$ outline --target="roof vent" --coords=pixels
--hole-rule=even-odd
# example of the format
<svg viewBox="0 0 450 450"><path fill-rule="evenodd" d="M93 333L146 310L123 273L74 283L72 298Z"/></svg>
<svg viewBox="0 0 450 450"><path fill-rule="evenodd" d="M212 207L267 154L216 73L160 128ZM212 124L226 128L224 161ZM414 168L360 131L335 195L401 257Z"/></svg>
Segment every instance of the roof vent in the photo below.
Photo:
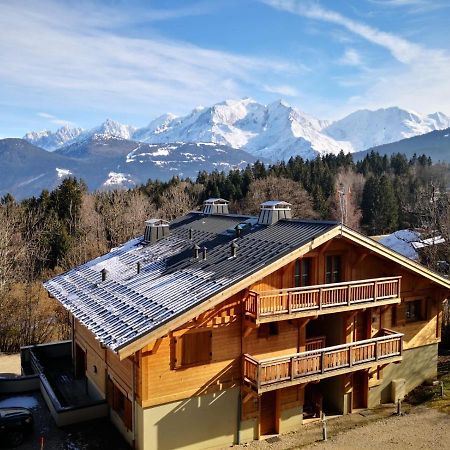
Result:
<svg viewBox="0 0 450 450"><path fill-rule="evenodd" d="M203 213L209 215L215 214L220 215L225 215L229 214L228 203L230 203L226 200L221 198L210 198L205 200L203 204Z"/></svg>
<svg viewBox="0 0 450 450"><path fill-rule="evenodd" d="M199 253L201 249L199 245L197 244L195 244L193 248L193 257L197 259L199 258Z"/></svg>
<svg viewBox="0 0 450 450"><path fill-rule="evenodd" d="M288 219L292 218L291 204L284 201L273 200L262 203L258 220L258 224L267 225L272 225L276 223L281 219Z"/></svg>
<svg viewBox="0 0 450 450"><path fill-rule="evenodd" d="M159 219L152 219L145 221L144 243L147 244L153 243L169 235L169 222Z"/></svg>
<svg viewBox="0 0 450 450"><path fill-rule="evenodd" d="M237 254L237 251L239 248L238 244L234 241L232 241L231 245L230 243L231 256L232 258L236 258Z"/></svg>

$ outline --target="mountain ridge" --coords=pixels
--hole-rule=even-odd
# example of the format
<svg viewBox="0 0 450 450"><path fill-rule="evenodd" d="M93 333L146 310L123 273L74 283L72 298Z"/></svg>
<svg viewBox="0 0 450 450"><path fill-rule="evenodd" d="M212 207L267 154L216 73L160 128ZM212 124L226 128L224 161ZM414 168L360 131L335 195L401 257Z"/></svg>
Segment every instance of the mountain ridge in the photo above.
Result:
<svg viewBox="0 0 450 450"><path fill-rule="evenodd" d="M315 118L281 100L264 105L250 98L244 98L237 100L226 100L208 107L197 107L186 115L178 117L170 113L166 113L150 121L148 125L138 128L108 119L100 125L88 130L77 128L64 127L53 133L48 131L27 133L23 138L34 144L53 151L70 144L85 140L92 136L99 135L105 138L115 137L154 144L166 144L175 142L194 143L215 143L246 151L256 157L276 161L298 155L308 159L326 153L355 152L433 131L450 127L450 117L440 112L425 115L397 107L383 108L374 111L368 110L358 110L341 119L332 122Z"/></svg>

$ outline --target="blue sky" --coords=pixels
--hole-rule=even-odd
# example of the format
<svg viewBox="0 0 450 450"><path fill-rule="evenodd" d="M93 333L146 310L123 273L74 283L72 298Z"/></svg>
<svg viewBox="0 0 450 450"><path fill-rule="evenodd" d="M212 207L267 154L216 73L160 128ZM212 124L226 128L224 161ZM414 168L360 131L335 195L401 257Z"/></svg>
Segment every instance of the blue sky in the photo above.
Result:
<svg viewBox="0 0 450 450"><path fill-rule="evenodd" d="M225 99L249 96L265 104L281 98L318 118L334 119L360 108L372 109L394 105L426 113L440 110L450 115L450 40L448 34L450 2L445 0L212 0L108 1L0 0L0 137L19 136L30 130L55 129L64 124L72 124L86 128L94 126L108 117L140 127L162 113L185 114L198 105L209 105Z"/></svg>

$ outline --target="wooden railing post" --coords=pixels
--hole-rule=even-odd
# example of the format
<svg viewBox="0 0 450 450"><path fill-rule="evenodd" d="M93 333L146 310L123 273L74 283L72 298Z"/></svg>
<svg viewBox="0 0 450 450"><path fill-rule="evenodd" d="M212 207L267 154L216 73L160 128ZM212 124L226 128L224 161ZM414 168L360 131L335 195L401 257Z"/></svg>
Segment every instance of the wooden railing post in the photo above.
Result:
<svg viewBox="0 0 450 450"><path fill-rule="evenodd" d="M256 319L259 320L260 314L260 295L259 293L255 293L254 296L254 300L256 307Z"/></svg>
<svg viewBox="0 0 450 450"><path fill-rule="evenodd" d="M319 310L323 309L322 308L322 299L323 297L322 288L319 288Z"/></svg>
<svg viewBox="0 0 450 450"><path fill-rule="evenodd" d="M291 314L292 312L292 295L290 291L289 291L287 295L287 299L288 313Z"/></svg>
<svg viewBox="0 0 450 450"><path fill-rule="evenodd" d="M400 277L397 281L397 297L400 298L401 296L401 281Z"/></svg>
<svg viewBox="0 0 450 450"><path fill-rule="evenodd" d="M256 371L257 387L258 393L261 387L261 365L259 362L256 366Z"/></svg>
<svg viewBox="0 0 450 450"><path fill-rule="evenodd" d="M347 303L349 307L351 304L351 285L348 285L347 292Z"/></svg>
<svg viewBox="0 0 450 450"><path fill-rule="evenodd" d="M379 353L379 345L377 341L375 344L374 352L375 354L375 361L378 361Z"/></svg>
<svg viewBox="0 0 450 450"><path fill-rule="evenodd" d="M353 365L353 355L352 348L354 347L349 347L349 356L348 354L349 362L349 367L352 367Z"/></svg>
<svg viewBox="0 0 450 450"><path fill-rule="evenodd" d="M291 357L290 360L290 370L291 372L290 377L293 382L294 378L294 357Z"/></svg>
<svg viewBox="0 0 450 450"><path fill-rule="evenodd" d="M378 284L376 280L374 283L374 302L378 301L377 300L377 288Z"/></svg>
<svg viewBox="0 0 450 450"><path fill-rule="evenodd" d="M321 353L321 373L323 374L325 370L325 353L323 350Z"/></svg>

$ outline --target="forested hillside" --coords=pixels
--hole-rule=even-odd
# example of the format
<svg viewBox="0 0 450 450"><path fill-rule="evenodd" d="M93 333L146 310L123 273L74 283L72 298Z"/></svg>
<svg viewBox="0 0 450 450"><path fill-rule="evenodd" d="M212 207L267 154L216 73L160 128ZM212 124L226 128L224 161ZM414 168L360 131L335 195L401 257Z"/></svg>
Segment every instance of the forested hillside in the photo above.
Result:
<svg viewBox="0 0 450 450"><path fill-rule="evenodd" d="M230 211L257 214L261 202L268 199L280 199L292 203L294 217L343 220L346 225L371 235L386 233L402 228L419 228L426 234L438 233L448 236L448 190L449 166L442 164L433 165L431 159L425 156L407 158L399 153L389 157L371 153L355 165L351 155L327 155L307 161L299 157L292 158L287 162L267 166L258 162L244 170L236 170L228 172L199 173L196 180L173 178L170 182L148 181L145 185L128 190L89 193L83 181L67 177L53 192L43 191L40 196L17 202L8 194L0 200L0 351L17 351L21 345L37 343L64 336L68 330L67 318L46 295L40 285L43 280L58 272L64 271L106 252L132 237L143 233L144 221L150 217L172 219L198 207L207 197L222 197L231 201Z"/></svg>

